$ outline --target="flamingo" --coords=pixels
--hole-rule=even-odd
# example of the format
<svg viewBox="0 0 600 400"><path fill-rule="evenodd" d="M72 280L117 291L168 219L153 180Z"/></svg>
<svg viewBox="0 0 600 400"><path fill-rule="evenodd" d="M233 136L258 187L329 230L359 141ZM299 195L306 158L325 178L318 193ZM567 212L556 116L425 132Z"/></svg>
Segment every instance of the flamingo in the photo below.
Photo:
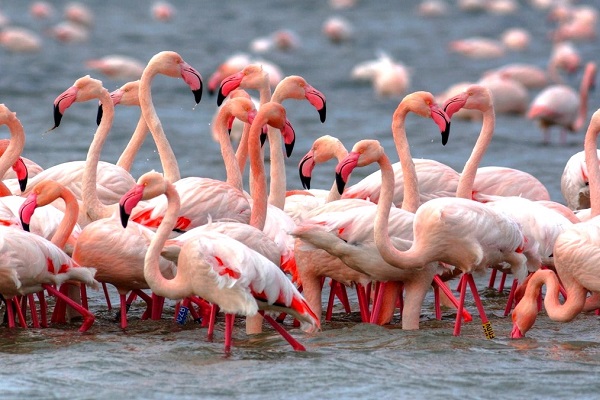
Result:
<svg viewBox="0 0 600 400"><path fill-rule="evenodd" d="M230 184L219 180L199 177L187 177L180 179L180 174L176 159L170 146L154 107L150 91L150 82L157 73L173 76L181 71L187 71L185 76L189 83L194 82L196 93L196 100L199 101L202 87L200 75L188 65L184 67L179 63L184 62L176 52L161 52L154 56L147 66L140 83L140 99L142 114L154 137L166 177L175 184L181 199L180 217L176 229L184 231L207 223L211 217L213 220L224 219L230 219L242 222L248 222L250 211L250 206L244 194ZM131 220L154 229L158 227L167 207L165 197L156 197L146 204L138 206L131 216ZM233 165L225 164L229 177L235 170Z"/></svg>
<svg viewBox="0 0 600 400"><path fill-rule="evenodd" d="M511 338L521 338L529 331L534 324L538 313L537 304L537 298L543 285L547 285L544 305L550 319L560 322L569 322L585 309L587 292L596 297L600 294L600 286L598 266L600 261L600 224L597 216L600 212L600 169L598 165L599 159L597 153L597 139L600 132L600 109L592 115L586 134L584 146L590 182L592 219L587 222L573 225L558 236L554 246L554 263L556 274L551 271L540 270L534 273L529 280L524 295L512 312L513 328L511 334ZM566 291L566 301L561 305L559 301L559 279Z"/></svg>
<svg viewBox="0 0 600 400"><path fill-rule="evenodd" d="M565 144L567 136L567 132L575 133L579 131L583 126L587 117L588 99L588 94L590 87L594 85L596 70L596 64L590 61L586 66L578 94L570 87L565 85L552 85L541 92L535 97L530 106L527 113L527 118L538 120L544 134L544 143L549 143L550 139L549 132L550 127L555 125L561 127L561 143Z"/></svg>
<svg viewBox="0 0 600 400"><path fill-rule="evenodd" d="M507 263L514 274L522 279L526 274L526 258L523 254L524 238L521 230L517 223L507 215L484 204L471 200L472 189L478 165L492 138L493 131L489 125L489 119L484 119L484 126L471 155L463 170L455 197L448 197L433 199L421 205L414 214L413 233L414 239L409 249L404 251L396 249L391 242L390 237L386 235L392 197L391 191L386 191L380 200L375 222L375 242L383 259L398 268L408 270L436 261L454 266L464 273L460 288L460 300L454 334L459 335L467 282L476 300L483 323L487 327L486 336L493 337L493 333L480 303L471 273L483 270L490 265ZM475 85L462 94L448 101L445 108L450 109L464 107L478 109L485 113L493 113L489 89Z"/></svg>
<svg viewBox="0 0 600 400"><path fill-rule="evenodd" d="M95 320L94 315L88 310L55 288L54 285L59 286L68 281L74 281L82 283L98 290L98 282L94 279L95 269L81 266L65 253L62 249L77 219L77 204L72 194L62 186L50 181L38 183L21 206L20 215L23 226L27 227L36 207L48 204L59 197L63 197L67 203L75 207L66 207L65 217L61 222L59 227L50 241L38 235L22 230L1 226L0 245L2 257L2 280L0 284L0 292L7 301L18 295L24 295L45 290L70 305L83 316L84 321L79 330L81 332L88 330ZM7 306L9 313L9 322L12 308Z"/></svg>
<svg viewBox="0 0 600 400"><path fill-rule="evenodd" d="M406 288L407 306L403 309L402 324L403 329L418 329L420 308L426 292L437 271L437 264L419 265L420 270L405 271L387 263L381 258L373 240L378 228L372 224L374 216L384 204L356 207L340 212L322 213L301 223L293 233L295 237L340 259L347 266L377 281L402 281ZM440 128L444 139L448 133L447 129L449 118L439 108L430 92L415 92L405 97L396 110L393 117L392 130L407 182L404 188L405 198L402 209L395 209L391 217L391 230L395 238L412 239L412 221L416 210L419 206L417 176L407 143L404 122L407 114L412 111L423 117L432 118ZM378 161L381 167L391 170L391 165L377 141L364 141L357 144L352 152L338 164L336 179L340 193L354 167ZM311 278L318 277L323 266L318 264L303 267L303 288L305 276ZM386 303L381 320L389 320L395 304L395 300ZM319 290L307 280L307 298L312 291ZM393 180L385 180L386 190L393 188ZM368 153L364 161L357 162L363 153ZM337 202L330 202L328 208L335 209ZM320 306L315 300L314 306ZM340 168L344 173L339 175ZM333 274L332 279L338 280Z"/></svg>
<svg viewBox="0 0 600 400"><path fill-rule="evenodd" d="M97 71L112 79L139 79L143 72L145 65L140 61L132 57L115 54L110 55L97 59L91 59L86 61L85 65L86 67Z"/></svg>
<svg viewBox="0 0 600 400"><path fill-rule="evenodd" d="M218 89L224 79L243 70L247 66L251 64L258 64L262 66L269 75L269 86L273 88L282 80L284 76L279 66L271 62L261 59L252 59L247 53L235 53L218 66L209 79L208 86L208 92L211 96Z"/></svg>
<svg viewBox="0 0 600 400"><path fill-rule="evenodd" d="M36 52L41 50L41 40L37 34L29 29L17 27L4 28L0 34L0 45L10 52Z"/></svg>
<svg viewBox="0 0 600 400"><path fill-rule="evenodd" d="M226 313L225 351L230 352L234 314L249 316L270 311L292 313L301 323L301 328L309 333L320 328L319 321L295 287L277 266L249 248L225 235L214 232L208 232L201 238L186 242L182 248L179 257L177 275L172 279L165 279L158 267L158 260L162 247L177 221L178 193L171 183L154 171L142 176L131 190L124 195L120 203L122 208L122 223L126 227L129 213L138 201L163 194L168 197L168 211L149 246L144 265L144 275L155 293L174 299L181 299L192 295L196 295L216 305ZM304 350L303 346L289 336L284 336L296 350ZM266 314L266 319L276 327L276 322Z"/></svg>
<svg viewBox="0 0 600 400"><path fill-rule="evenodd" d="M153 232L148 228L134 223L126 230L121 229L117 220L118 204L106 205L100 201L95 183L99 154L102 144L102 140L95 148L90 148L81 183L83 196L83 209L80 214L84 216L86 223L77 240L73 253L73 259L80 264L93 266L97 269L96 278L99 282L110 283L116 287L121 299L121 327L126 328L126 294L133 290L150 304L150 299L141 290L149 288L143 277L143 258ZM77 80L75 86L77 90L71 92L72 99L64 100L71 103L99 99L102 103L104 114L94 137L106 138L112 124L114 113L114 106L107 89L103 87L101 81L86 76ZM161 265L165 274L173 276L176 264L163 258Z"/></svg>
<svg viewBox="0 0 600 400"><path fill-rule="evenodd" d="M11 168L7 169L7 171L3 173L2 177L2 181L5 181L7 179L16 179L20 189L23 192L26 188L28 179L30 175L29 172L28 165L31 161L24 158L19 155L17 159L14 163ZM5 153L10 143L10 139L2 139L0 142L0 157ZM36 169L35 167L31 168L35 171ZM6 188L7 189L10 194L10 190ZM5 187L6 187L6 183L4 183ZM33 165L38 165L34 163Z"/></svg>

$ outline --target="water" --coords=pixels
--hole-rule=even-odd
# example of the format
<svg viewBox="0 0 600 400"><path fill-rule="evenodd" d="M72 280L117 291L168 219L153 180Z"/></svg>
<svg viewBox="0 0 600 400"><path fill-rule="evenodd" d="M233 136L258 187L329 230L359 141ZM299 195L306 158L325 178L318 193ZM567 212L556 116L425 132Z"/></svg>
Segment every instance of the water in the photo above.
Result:
<svg viewBox="0 0 600 400"><path fill-rule="evenodd" d="M98 319L86 334L77 334L77 323L38 330L0 329L0 347L4 367L0 372L0 398L70 398L75 399L125 397L149 399L215 397L258 398L395 398L399 397L512 398L518 395L530 398L593 398L600 387L594 374L600 370L600 346L597 316L583 314L569 324L553 323L543 312L526 340L510 341L511 318L502 317L506 296L486 287L484 276L477 281L497 339L485 340L473 303L467 303L475 321L464 325L461 337L452 337L453 313L446 309L442 321L434 319L432 294L423 305L420 331L409 332L399 329L399 315L389 327L360 324L357 312L347 315L337 304L332 322L324 323L322 332L310 336L286 325L307 348L307 352L296 352L269 328L259 337L246 337L241 320L236 324L233 352L227 358L223 352L223 323L220 319L214 341L206 340L206 329L190 321L181 327L174 322L174 304L168 301L162 321L142 321L143 303L133 303L126 332L120 330L100 293L93 293L90 306ZM236 51L245 51L251 38L264 36L281 27L293 30L302 40L302 47L292 52L273 51L262 55L280 66L285 74L300 74L327 96L327 122L321 125L314 110L305 103L291 101L284 103L298 136L294 153L287 163L288 188L300 188L295 167L314 139L324 134L336 135L348 146L365 137L380 139L395 160L390 131L391 116L399 99L377 99L369 85L349 81L349 73L354 64L374 58L380 48L413 68L412 90L442 91L454 82L476 79L484 70L517 61L545 66L551 50L546 36L551 26L543 14L522 2L519 14L498 17L483 13L466 14L452 7L448 16L423 20L413 13L418 1L386 2L362 1L353 9L333 11L325 1L279 1L177 2L178 13L175 22L164 24L151 20L148 5L109 0L89 3L97 18L88 43L64 45L44 36L44 50L34 54L0 53L0 100L18 114L28 135L24 155L46 167L65 161L84 159L93 134L96 106L90 102L71 107L59 129L45 134L52 125L51 101L78 78L89 73L102 80L109 91L123 84L86 69L85 60L115 53L129 55L145 61L161 50L176 50L207 79L223 60ZM197 107L184 83L157 76L153 90L155 104L185 176L198 175L225 178L218 146L207 136L216 101L207 95ZM570 136L567 146L542 146L539 129L521 116L498 116L495 138L482 163L518 168L534 174L548 187L553 200L561 201L560 176L567 159L582 148L583 134ZM434 158L459 170L472 149L480 124L454 120L449 144L443 148L431 122L410 115L407 124L413 157ZM498 37L504 28L526 25L533 37L530 49L493 60L469 60L446 51L447 41L474 35ZM136 109L120 108L101 159L116 162L139 116ZM336 47L320 34L322 21L337 13L354 23L356 40ZM0 8L13 22L41 33L59 20L58 14L49 22L34 22L27 13L28 2L4 2ZM145 144L132 171L134 176L160 166L152 143ZM319 167L313 179L313 187L329 188L334 164ZM576 43L584 60L597 59L598 42ZM600 106L598 93L591 93L590 111ZM357 180L373 171L367 168L352 174ZM578 85L581 73L568 78L570 84ZM59 11L67 3L56 1ZM356 309L356 298L350 294L351 302Z"/></svg>

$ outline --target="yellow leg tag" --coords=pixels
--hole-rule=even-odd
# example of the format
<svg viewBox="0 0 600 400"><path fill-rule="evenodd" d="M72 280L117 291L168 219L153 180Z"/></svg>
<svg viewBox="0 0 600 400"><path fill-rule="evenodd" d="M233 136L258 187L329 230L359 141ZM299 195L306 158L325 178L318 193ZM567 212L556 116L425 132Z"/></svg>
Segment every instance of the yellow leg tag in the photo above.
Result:
<svg viewBox="0 0 600 400"><path fill-rule="evenodd" d="M486 322L487 323L482 324L483 330L486 337L486 339L494 339L495 337L495 335L490 321Z"/></svg>

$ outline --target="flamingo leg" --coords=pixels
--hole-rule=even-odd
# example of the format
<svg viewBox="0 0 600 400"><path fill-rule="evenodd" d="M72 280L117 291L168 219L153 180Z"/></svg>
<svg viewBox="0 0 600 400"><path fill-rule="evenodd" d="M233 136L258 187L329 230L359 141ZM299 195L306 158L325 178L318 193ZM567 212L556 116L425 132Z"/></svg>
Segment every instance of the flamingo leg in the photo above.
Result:
<svg viewBox="0 0 600 400"><path fill-rule="evenodd" d="M44 291L41 291L37 293L38 300L40 305L41 327L46 328L48 327L47 316L47 304L45 298Z"/></svg>
<svg viewBox="0 0 600 400"><path fill-rule="evenodd" d="M218 312L219 308L216 304L213 304L211 308L210 316L209 320L209 324L207 332L207 339L212 342L213 338L214 331L216 320L216 316Z"/></svg>
<svg viewBox="0 0 600 400"><path fill-rule="evenodd" d="M437 320L441 320L441 306L440 302L439 285L435 284L433 284L434 295L434 299L435 315Z"/></svg>
<svg viewBox="0 0 600 400"><path fill-rule="evenodd" d="M459 282L459 291L460 295L459 300L457 311L457 315L453 335L458 336L460 335L462 319L462 313L463 311L466 292L467 282L466 277L465 279L466 274L463 274Z"/></svg>
<svg viewBox="0 0 600 400"><path fill-rule="evenodd" d="M447 297L453 304L458 310L459 301L454 295L447 285L442 281L438 274L433 279L433 284L443 291ZM462 312L457 315L463 315L464 322L468 322L472 321L472 316L468 311L464 309L464 302L463 304L463 308ZM460 279L459 281L459 290L460 288ZM461 278L462 280L462 275Z"/></svg>
<svg viewBox="0 0 600 400"><path fill-rule="evenodd" d="M473 296L475 300L475 303L478 309L482 323L484 333L487 339L491 339L496 338L492 327L485 313L484 308L477 290L475 282L472 274L467 274L467 279Z"/></svg>
<svg viewBox="0 0 600 400"><path fill-rule="evenodd" d="M491 272L489 282L488 284L488 288L494 288L496 276L497 274L497 269L495 269L493 268Z"/></svg>
<svg viewBox="0 0 600 400"><path fill-rule="evenodd" d="M292 346L295 351L306 351L305 347L294 338L280 325L271 317L267 315L261 310L258 311L264 318L277 332L281 334L286 341Z"/></svg>
<svg viewBox="0 0 600 400"><path fill-rule="evenodd" d="M366 323L370 321L370 315L368 298L366 292L366 288L360 284L356 284L356 289L359 306L361 317L361 321Z"/></svg>
<svg viewBox="0 0 600 400"><path fill-rule="evenodd" d="M236 315L227 313L226 315L225 313L225 351L226 353L230 353L232 344L232 338L233 328L235 317L235 316Z"/></svg>
<svg viewBox="0 0 600 400"><path fill-rule="evenodd" d="M336 295L341 302L344 307L346 313L350 313L351 309L347 293L346 287L341 283L336 281L337 285L336 286Z"/></svg>
<svg viewBox="0 0 600 400"><path fill-rule="evenodd" d="M508 274L506 272L502 272L502 274L500 284L498 290L499 293L502 293L504 289L506 278Z"/></svg>
<svg viewBox="0 0 600 400"><path fill-rule="evenodd" d="M4 299L4 300L6 307L6 313L8 321L8 327L10 328L14 328L16 327L15 322L14 309L12 304L13 300L14 299Z"/></svg>
<svg viewBox="0 0 600 400"><path fill-rule="evenodd" d="M147 319L149 314L151 314L153 306L154 306L155 297L148 296L146 293L139 289L137 289L133 291L141 298L146 302L147 306L146 310L143 314L141 318L143 320ZM131 305L131 301L129 304Z"/></svg>
<svg viewBox="0 0 600 400"><path fill-rule="evenodd" d="M19 323L22 328L26 328L27 326L24 313L20 303L18 299L16 297L12 299L16 310L18 319L19 319Z"/></svg>
<svg viewBox="0 0 600 400"><path fill-rule="evenodd" d="M120 312L119 316L121 329L126 329L128 323L127 320L127 314L128 308L127 299L125 294L120 294Z"/></svg>
<svg viewBox="0 0 600 400"><path fill-rule="evenodd" d="M40 323L37 314L37 312L34 299L33 294L28 294L27 297L29 304L31 314L32 324L34 328L41 328Z"/></svg>
<svg viewBox="0 0 600 400"><path fill-rule="evenodd" d="M513 279L512 285L509 294L506 307L505 306L504 316L508 316L514 305L515 301L515 293L518 285L518 281L517 279Z"/></svg>
<svg viewBox="0 0 600 400"><path fill-rule="evenodd" d="M330 287L330 291L328 300L328 304L326 312L325 320L327 321L331 321L332 315L333 304L335 296L335 285L338 283L332 279Z"/></svg>
<svg viewBox="0 0 600 400"><path fill-rule="evenodd" d="M109 295L107 286L105 282L102 282L102 286L104 295L106 300L108 310L111 310L112 308L110 297Z"/></svg>
<svg viewBox="0 0 600 400"><path fill-rule="evenodd" d="M85 332L90 328L94 321L95 317L92 313L60 291L56 289L51 285L43 284L42 287L46 289L49 293L63 300L64 302L72 307L83 316L84 320L82 325L79 330L79 332Z"/></svg>

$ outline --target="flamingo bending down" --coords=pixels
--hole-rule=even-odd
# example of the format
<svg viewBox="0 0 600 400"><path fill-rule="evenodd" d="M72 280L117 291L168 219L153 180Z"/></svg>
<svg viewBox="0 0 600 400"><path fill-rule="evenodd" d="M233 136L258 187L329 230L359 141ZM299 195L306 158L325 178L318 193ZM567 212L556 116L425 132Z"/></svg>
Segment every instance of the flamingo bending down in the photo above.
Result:
<svg viewBox="0 0 600 400"><path fill-rule="evenodd" d="M549 134L549 127L556 125L561 128L561 143L566 143L566 132L577 133L583 126L587 117L588 101L588 94L590 87L594 85L596 70L596 64L590 61L586 66L578 94L570 87L565 85L553 85L548 87L537 95L532 102L527 113L527 118L538 120L543 131L544 135L544 143L549 143L550 139Z"/></svg>
<svg viewBox="0 0 600 400"><path fill-rule="evenodd" d="M186 242L182 247L179 257L177 275L172 279L166 279L161 273L158 267L158 258L162 248L176 222L177 209L179 204L177 192L171 183L166 180L158 173L152 172L142 175L137 184L121 199L122 223L126 227L129 213L138 201L165 194L168 199L168 211L150 244L145 258L144 271L146 279L155 293L174 299L181 299L192 295L196 295L219 306L228 315L238 314L250 316L260 311L273 312L286 312L293 315L300 321L303 330L310 332L320 328L319 321L298 291L278 267L259 254L231 238L214 232L207 232L204 237ZM233 319L231 315L227 319L226 334L226 351L230 350ZM296 342L293 344L298 351L304 348Z"/></svg>
<svg viewBox="0 0 600 400"><path fill-rule="evenodd" d="M543 284L547 284L547 290L544 302L548 316L554 321L567 322L571 320L584 310L587 293L590 292L597 297L600 293L600 282L598 278L598 267L600 260L600 222L598 218L600 211L600 169L598 165L597 140L600 130L600 110L596 110L592 117L585 136L584 148L589 176L592 219L584 223L574 224L557 238L553 250L556 275L551 271L540 270L533 274L529 281L523 297L512 312L513 327L511 338L521 338L533 326L538 312L536 299L540 292ZM558 278L562 283L567 295L565 303L560 304L558 298L559 292Z"/></svg>
<svg viewBox="0 0 600 400"><path fill-rule="evenodd" d="M95 289L99 288L98 283L94 278L96 270L91 268L82 267L60 249L65 245L77 219L78 211L78 206L73 194L63 186L53 181L44 181L35 186L22 205L19 211L21 222L24 228L28 228L33 214L37 207L47 205L61 197L67 205L65 215L51 241L35 234L20 230L3 227L1 243L3 264L7 270L3 273L4 281L0 285L0 292L6 299L11 298L19 294L27 294L46 290L61 300L70 305L84 317L84 322L80 328L80 332L86 331L94 323L94 316L87 308L77 303L53 286L59 286L68 281L82 283Z"/></svg>
<svg viewBox="0 0 600 400"><path fill-rule="evenodd" d="M380 208L386 206L391 208L391 204L381 204L377 206L368 206L349 209L344 212L322 213L304 222L292 233L302 241L323 250L343 261L345 265L376 280L383 281L402 281L406 284L408 304L403 311L402 325L404 329L418 329L420 308L425 294L437 271L437 265L432 264L424 268L424 264L416 265L414 271L404 271L382 260L373 240L379 227L372 225L374 214L380 212ZM408 146L404 126L405 117L410 112L414 112L421 116L434 119L442 131L443 141L447 138L449 118L437 107L432 94L425 92L416 92L405 97L398 107L393 118L392 129L407 180L403 209L394 209L391 230L394 236L406 240L411 240L413 214L419 205L418 187L416 174ZM370 156L364 160L364 165L378 160L389 175L391 165L378 142L365 142L356 145L354 151L338 164L337 171L342 169L343 174L336 177L338 188L342 187L363 152ZM299 267L303 272L303 286L305 277L310 278L318 277L323 266L314 264ZM384 320L389 320L395 306L395 300L385 304ZM385 191L393 190L393 179L385 181ZM318 289L311 284L306 290L314 291ZM335 207L337 202L327 203L328 208ZM321 304L316 301L314 307ZM334 280L340 280L333 275ZM388 232L387 225L384 232Z"/></svg>

